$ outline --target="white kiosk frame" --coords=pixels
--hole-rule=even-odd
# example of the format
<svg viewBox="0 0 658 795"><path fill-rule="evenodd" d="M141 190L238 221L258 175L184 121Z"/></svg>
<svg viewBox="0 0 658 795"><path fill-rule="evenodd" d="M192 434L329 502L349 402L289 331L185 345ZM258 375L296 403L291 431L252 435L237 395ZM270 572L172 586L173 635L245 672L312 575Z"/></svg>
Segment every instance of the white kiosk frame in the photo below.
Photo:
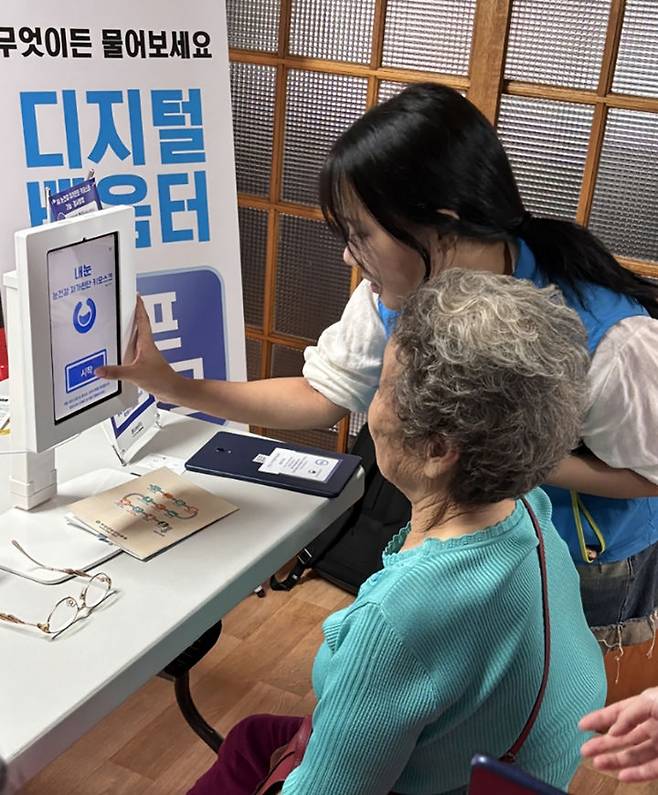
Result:
<svg viewBox="0 0 658 795"><path fill-rule="evenodd" d="M116 207L17 232L15 236L16 270L4 276L8 295L7 330L10 355L19 362L10 362L10 386L19 389L23 398L20 402L11 399L12 436L16 429L17 409L23 411L24 449L36 452L47 450L129 407L137 402L137 388L122 381L121 393L90 407L55 424L53 379L50 357L51 345L49 290L46 262L50 251L118 232L119 293L118 300L120 358L127 352L132 331L136 296L136 277L133 252L135 235L133 209L129 207Z"/></svg>
<svg viewBox="0 0 658 795"><path fill-rule="evenodd" d="M55 462L55 446L137 403L137 388L123 381L120 392L56 422L53 369L50 358L52 349L47 261L49 251L116 233L118 261L118 355L120 364L130 347L136 297L136 277L134 259L134 212L132 207L121 206L99 211L16 233L16 270L5 274L7 339L9 354L9 389L11 418L10 449L6 451L12 456L10 487L13 509L0 517L0 530L6 527L36 555L43 550L46 558L52 560L52 548L70 547L67 565L82 569L108 557L109 545L78 529L70 528L64 519L72 496L83 497L111 487L130 478L127 474L107 471L93 472L64 485L58 498ZM31 574L0 533L0 567L44 582L57 580ZM24 513L46 502L34 515Z"/></svg>

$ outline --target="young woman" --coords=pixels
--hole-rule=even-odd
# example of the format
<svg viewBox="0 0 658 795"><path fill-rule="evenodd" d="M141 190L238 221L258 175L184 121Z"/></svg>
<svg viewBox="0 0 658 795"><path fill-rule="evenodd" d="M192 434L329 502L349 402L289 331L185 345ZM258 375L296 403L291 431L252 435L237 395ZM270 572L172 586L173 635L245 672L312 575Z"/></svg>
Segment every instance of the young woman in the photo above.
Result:
<svg viewBox="0 0 658 795"><path fill-rule="evenodd" d="M451 269L418 290L406 305L385 355L380 386L369 408L369 421L380 471L410 499L412 521L391 540L384 554L384 567L365 582L352 605L326 618L323 641L313 666L313 684L318 702L313 714L313 731L301 765L284 780L283 795L382 795L391 792L413 795L465 792L472 756L481 751L500 758L518 739L540 691L547 639L550 647L546 686L536 720L517 755L518 765L551 784L565 788L579 763L579 717L605 699L603 660L580 605L578 578L567 549L551 523L549 498L537 487L578 438L586 393L587 354L585 336L576 314L561 303L556 287L538 290L526 282L488 273ZM251 795L267 772L271 752L287 742L300 724L300 718L260 715L245 719L229 733L215 763L188 795ZM537 535L545 545L546 575L542 577ZM545 619L542 579L547 591Z"/></svg>
<svg viewBox="0 0 658 795"><path fill-rule="evenodd" d="M140 332L134 364L100 369L101 376L128 379L168 401L238 421L278 428L329 427L350 410L366 410L378 386L387 336L394 326L401 302L421 281L454 265L527 279L537 286L556 284L585 325L592 362L589 380L589 406L581 432L582 446L567 457L546 477L554 522L578 566L586 617L604 648L653 640L658 593L658 370L657 286L622 268L602 244L586 230L567 221L536 217L525 211L511 168L495 130L476 108L456 91L436 84L420 84L365 113L334 145L321 175L321 201L327 222L345 239L345 263L360 267L365 279L354 292L339 322L324 331L317 345L306 350L303 377L236 383L184 379L171 369L153 345L143 307L139 308Z"/></svg>

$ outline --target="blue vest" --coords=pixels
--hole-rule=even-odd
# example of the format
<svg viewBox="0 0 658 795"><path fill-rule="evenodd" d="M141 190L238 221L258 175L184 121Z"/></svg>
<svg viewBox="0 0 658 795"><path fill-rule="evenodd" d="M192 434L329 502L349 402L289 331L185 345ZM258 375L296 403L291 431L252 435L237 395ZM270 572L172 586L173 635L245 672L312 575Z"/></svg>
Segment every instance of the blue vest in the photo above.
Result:
<svg viewBox="0 0 658 795"><path fill-rule="evenodd" d="M597 562L612 562L626 559L658 541L658 498L618 499L580 494L580 501L585 510L580 511L585 545L599 550L601 545L587 517L588 511L605 540L605 550L597 558ZM624 318L648 314L644 307L633 299L598 285L582 282L580 286L584 299L584 307L570 288L562 288L566 303L577 312L586 329L590 354L594 353L600 341L609 329ZM553 521L561 537L565 540L576 563L585 563L579 543L575 515L570 491L556 487L544 486L553 506ZM538 269L532 252L523 240L518 239L519 255L514 272L514 277L531 280L538 287L544 287L550 282Z"/></svg>
<svg viewBox="0 0 658 795"><path fill-rule="evenodd" d="M387 340L391 337L397 323L401 311L390 309L383 304L380 296L377 297L377 308L379 317L382 322Z"/></svg>

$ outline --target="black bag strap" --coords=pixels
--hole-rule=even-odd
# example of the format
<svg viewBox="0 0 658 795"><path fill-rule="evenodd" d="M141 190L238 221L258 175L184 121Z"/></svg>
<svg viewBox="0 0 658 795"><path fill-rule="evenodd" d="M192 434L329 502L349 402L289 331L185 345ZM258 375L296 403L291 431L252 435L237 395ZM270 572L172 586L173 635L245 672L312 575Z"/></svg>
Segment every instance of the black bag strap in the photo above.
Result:
<svg viewBox="0 0 658 795"><path fill-rule="evenodd" d="M279 580L273 574L270 579L270 588L277 591L290 591L298 582L304 573L308 569L329 550L350 525L353 519L360 512L364 496L339 517L319 536L309 546L302 549L296 556L296 562L286 578Z"/></svg>
<svg viewBox="0 0 658 795"><path fill-rule="evenodd" d="M272 575L269 582L272 590L279 591L289 591L296 585L303 574L310 565L314 557L312 553L305 546L297 555L295 564L285 579L281 580L276 579L276 575ZM332 544L334 539L332 539L328 545Z"/></svg>
<svg viewBox="0 0 658 795"><path fill-rule="evenodd" d="M543 536L537 517L529 503L525 498L521 498L523 504L528 512L538 539L538 552L540 568L542 591L543 619L544 635L544 666L542 679L538 693L531 712L522 730L517 739L509 749L500 759L507 763L514 763L517 755L530 733L538 716L545 692L549 675L551 644L550 621L548 597L547 569Z"/></svg>

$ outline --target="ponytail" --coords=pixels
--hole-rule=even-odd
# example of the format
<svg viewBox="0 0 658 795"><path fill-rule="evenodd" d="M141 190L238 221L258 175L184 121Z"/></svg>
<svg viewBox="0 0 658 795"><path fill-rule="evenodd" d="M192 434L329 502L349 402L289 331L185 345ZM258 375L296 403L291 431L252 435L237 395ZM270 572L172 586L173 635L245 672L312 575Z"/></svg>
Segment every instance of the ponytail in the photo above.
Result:
<svg viewBox="0 0 658 795"><path fill-rule="evenodd" d="M583 304L584 299L578 283L587 282L597 284L637 300L653 318L658 317L658 283L642 277L621 266L596 236L583 227L569 221L535 216L526 212L521 223L515 230L516 234L524 239L534 254L538 267L550 281L570 288Z"/></svg>

